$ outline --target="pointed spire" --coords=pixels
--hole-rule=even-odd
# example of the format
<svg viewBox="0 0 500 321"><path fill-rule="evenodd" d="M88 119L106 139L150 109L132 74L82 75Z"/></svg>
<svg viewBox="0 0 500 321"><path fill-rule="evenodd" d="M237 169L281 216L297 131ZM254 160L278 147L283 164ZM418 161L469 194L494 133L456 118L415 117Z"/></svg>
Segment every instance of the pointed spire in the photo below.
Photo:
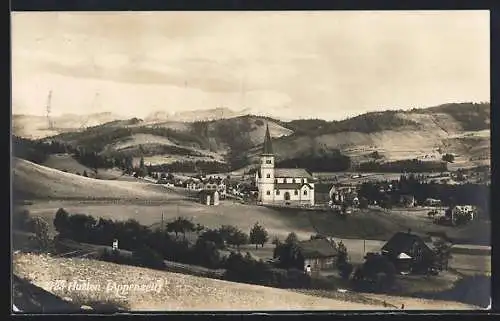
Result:
<svg viewBox="0 0 500 321"><path fill-rule="evenodd" d="M269 155L273 154L273 150L272 145L271 138L269 130L268 124L266 124L266 130L264 144L263 150L263 154L267 154Z"/></svg>

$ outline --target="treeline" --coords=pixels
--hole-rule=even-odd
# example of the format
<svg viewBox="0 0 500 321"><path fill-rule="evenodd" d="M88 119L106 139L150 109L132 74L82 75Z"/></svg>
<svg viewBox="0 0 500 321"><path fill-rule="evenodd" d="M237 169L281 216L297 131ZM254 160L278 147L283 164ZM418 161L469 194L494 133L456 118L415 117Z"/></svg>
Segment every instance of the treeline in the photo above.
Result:
<svg viewBox="0 0 500 321"><path fill-rule="evenodd" d="M367 133L377 132L385 130L393 130L405 126L417 126L418 124L411 120L401 118L397 115L398 111L394 111L389 111L368 113L341 121L328 121L317 119L296 120L289 122L287 122L285 127L292 129L297 135L308 135L315 136L327 134L331 134L348 131Z"/></svg>
<svg viewBox="0 0 500 321"><path fill-rule="evenodd" d="M375 161L370 161L361 163L356 166L356 171L363 172L384 172L397 173L412 172L416 173L429 172L440 172L447 171L447 166L446 162L434 161L423 161L416 159L411 159L409 160L401 160L383 163Z"/></svg>
<svg viewBox="0 0 500 321"><path fill-rule="evenodd" d="M468 131L477 131L490 129L490 122L491 118L490 113L490 103L477 103L468 102L464 103L457 103L445 104L440 106L422 110L415 110L420 113L437 112L446 113L450 115L462 125L463 130Z"/></svg>
<svg viewBox="0 0 500 321"><path fill-rule="evenodd" d="M271 264L254 258L249 253L243 254L238 250L241 245L250 243L256 246L263 246L269 239L267 232L264 227L256 223L248 234L234 226L224 225L215 229L209 229L181 217L167 223L163 229L152 230L134 220L130 220L123 222L117 222L101 218L97 220L91 216L80 214L71 215L63 209L59 209L54 220L54 225L59 233L58 239L68 239L79 242L111 246L114 239L119 239L119 249L131 251L132 255L126 255L111 251L106 251L100 255L99 259L122 264L136 265L159 269L163 269L164 265L163 259L181 263L202 266L212 269L225 269L223 279L239 282L286 288L313 288L335 289L335 284L328 280L313 280L305 274L296 262L279 268ZM276 255L283 257L293 257L297 246L289 246L290 242L287 238L284 244L278 245ZM220 250L227 250L227 244L237 248L226 257L220 255ZM195 240L188 241L186 234L195 232L197 236Z"/></svg>
<svg viewBox="0 0 500 321"><path fill-rule="evenodd" d="M176 161L169 164L153 165L151 167L153 171L166 172L201 172L207 174L214 174L224 172L228 172L230 168L227 164L215 161L210 161L199 160L195 161Z"/></svg>
<svg viewBox="0 0 500 321"><path fill-rule="evenodd" d="M490 218L490 187L484 184L476 184L470 183L451 185L423 182L420 176L412 176L408 177L402 176L399 181L385 182L366 182L361 184L358 195L372 202L376 201L383 204L392 205L398 203L402 195L413 195L419 204L423 204L427 198L439 199L444 206L467 205L471 205L476 206L479 210L479 214L485 218ZM393 190L388 190L389 183L393 186Z"/></svg>
<svg viewBox="0 0 500 321"><path fill-rule="evenodd" d="M16 136L12 136L12 150L13 156L27 160L35 163L40 164L44 162L48 159L49 155L59 153L67 153L70 149L67 145L60 143L56 141L50 142L46 142L38 140L33 140L22 138Z"/></svg>
<svg viewBox="0 0 500 321"><path fill-rule="evenodd" d="M299 157L280 161L276 162L278 167L295 168L304 168L311 172L329 172L344 171L348 170L351 166L351 161L349 157L338 153L331 155L311 156L307 156Z"/></svg>

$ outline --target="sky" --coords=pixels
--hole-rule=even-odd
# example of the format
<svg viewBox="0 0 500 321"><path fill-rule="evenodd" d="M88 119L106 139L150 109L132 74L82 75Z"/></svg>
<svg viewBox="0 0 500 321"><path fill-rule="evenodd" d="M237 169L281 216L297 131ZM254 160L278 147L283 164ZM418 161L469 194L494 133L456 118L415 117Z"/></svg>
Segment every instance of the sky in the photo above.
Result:
<svg viewBox="0 0 500 321"><path fill-rule="evenodd" d="M45 115L48 92L52 91L51 114L109 112L129 117L145 117L156 110L171 113L182 111L226 107L233 110L249 109L253 113L285 119L312 118L338 120L371 111L428 107L451 102L490 101L490 43L488 11L395 11L241 12L18 12L12 14L12 114Z"/></svg>

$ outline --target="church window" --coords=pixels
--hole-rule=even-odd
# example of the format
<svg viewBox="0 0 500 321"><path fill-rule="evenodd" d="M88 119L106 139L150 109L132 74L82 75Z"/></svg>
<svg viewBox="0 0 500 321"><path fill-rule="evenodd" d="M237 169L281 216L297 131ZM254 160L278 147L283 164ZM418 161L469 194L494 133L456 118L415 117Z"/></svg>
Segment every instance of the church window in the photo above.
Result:
<svg viewBox="0 0 500 321"><path fill-rule="evenodd" d="M307 195L307 190L304 190L303 194L306 195Z"/></svg>
<svg viewBox="0 0 500 321"><path fill-rule="evenodd" d="M301 181L302 185L304 183L304 179L302 177Z"/></svg>
<svg viewBox="0 0 500 321"><path fill-rule="evenodd" d="M277 178L276 180L275 178L274 183L277 184L278 182Z"/></svg>
<svg viewBox="0 0 500 321"><path fill-rule="evenodd" d="M269 160L266 160L266 164L271 164L272 163L271 160L267 159Z"/></svg>
<svg viewBox="0 0 500 321"><path fill-rule="evenodd" d="M292 183L296 183L296 181L294 177L292 180Z"/></svg>
<svg viewBox="0 0 500 321"><path fill-rule="evenodd" d="M268 173L266 176L266 178L270 178L270 174Z"/></svg>
<svg viewBox="0 0 500 321"><path fill-rule="evenodd" d="M294 195L298 195L298 190L295 190L294 193Z"/></svg>
<svg viewBox="0 0 500 321"><path fill-rule="evenodd" d="M276 195L280 195L280 191L278 190L276 190Z"/></svg>
<svg viewBox="0 0 500 321"><path fill-rule="evenodd" d="M270 191L266 191L268 192L265 194L270 195Z"/></svg>

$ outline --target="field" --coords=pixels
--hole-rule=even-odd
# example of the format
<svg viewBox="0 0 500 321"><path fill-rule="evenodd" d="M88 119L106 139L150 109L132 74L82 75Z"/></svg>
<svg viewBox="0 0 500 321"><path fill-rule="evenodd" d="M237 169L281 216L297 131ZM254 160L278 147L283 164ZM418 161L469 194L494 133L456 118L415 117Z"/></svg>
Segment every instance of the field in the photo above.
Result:
<svg viewBox="0 0 500 321"><path fill-rule="evenodd" d="M148 310L165 311L188 310L194 311L212 310L343 310L382 309L381 306L372 305L315 297L284 290L253 285L243 284L160 271L83 259L76 259L54 258L46 256L22 254L14 256L14 273L20 277L29 279L34 284L59 296L73 298L82 301L82 297L90 301L104 300L109 301L115 301L133 311ZM90 285L86 288L92 290L73 290L69 287L64 287L60 290L56 290L52 285L55 280L62 280L68 282L75 281ZM115 285L151 285L149 291L119 291L107 286L112 279Z"/></svg>
<svg viewBox="0 0 500 321"><path fill-rule="evenodd" d="M113 200L142 199L168 201L180 199L179 195L173 192L169 192L162 186L137 182L126 182L115 180L100 180L63 172L55 169L35 164L25 160L19 159L14 159L13 172L12 170L14 198L25 197L36 199L104 199Z"/></svg>

